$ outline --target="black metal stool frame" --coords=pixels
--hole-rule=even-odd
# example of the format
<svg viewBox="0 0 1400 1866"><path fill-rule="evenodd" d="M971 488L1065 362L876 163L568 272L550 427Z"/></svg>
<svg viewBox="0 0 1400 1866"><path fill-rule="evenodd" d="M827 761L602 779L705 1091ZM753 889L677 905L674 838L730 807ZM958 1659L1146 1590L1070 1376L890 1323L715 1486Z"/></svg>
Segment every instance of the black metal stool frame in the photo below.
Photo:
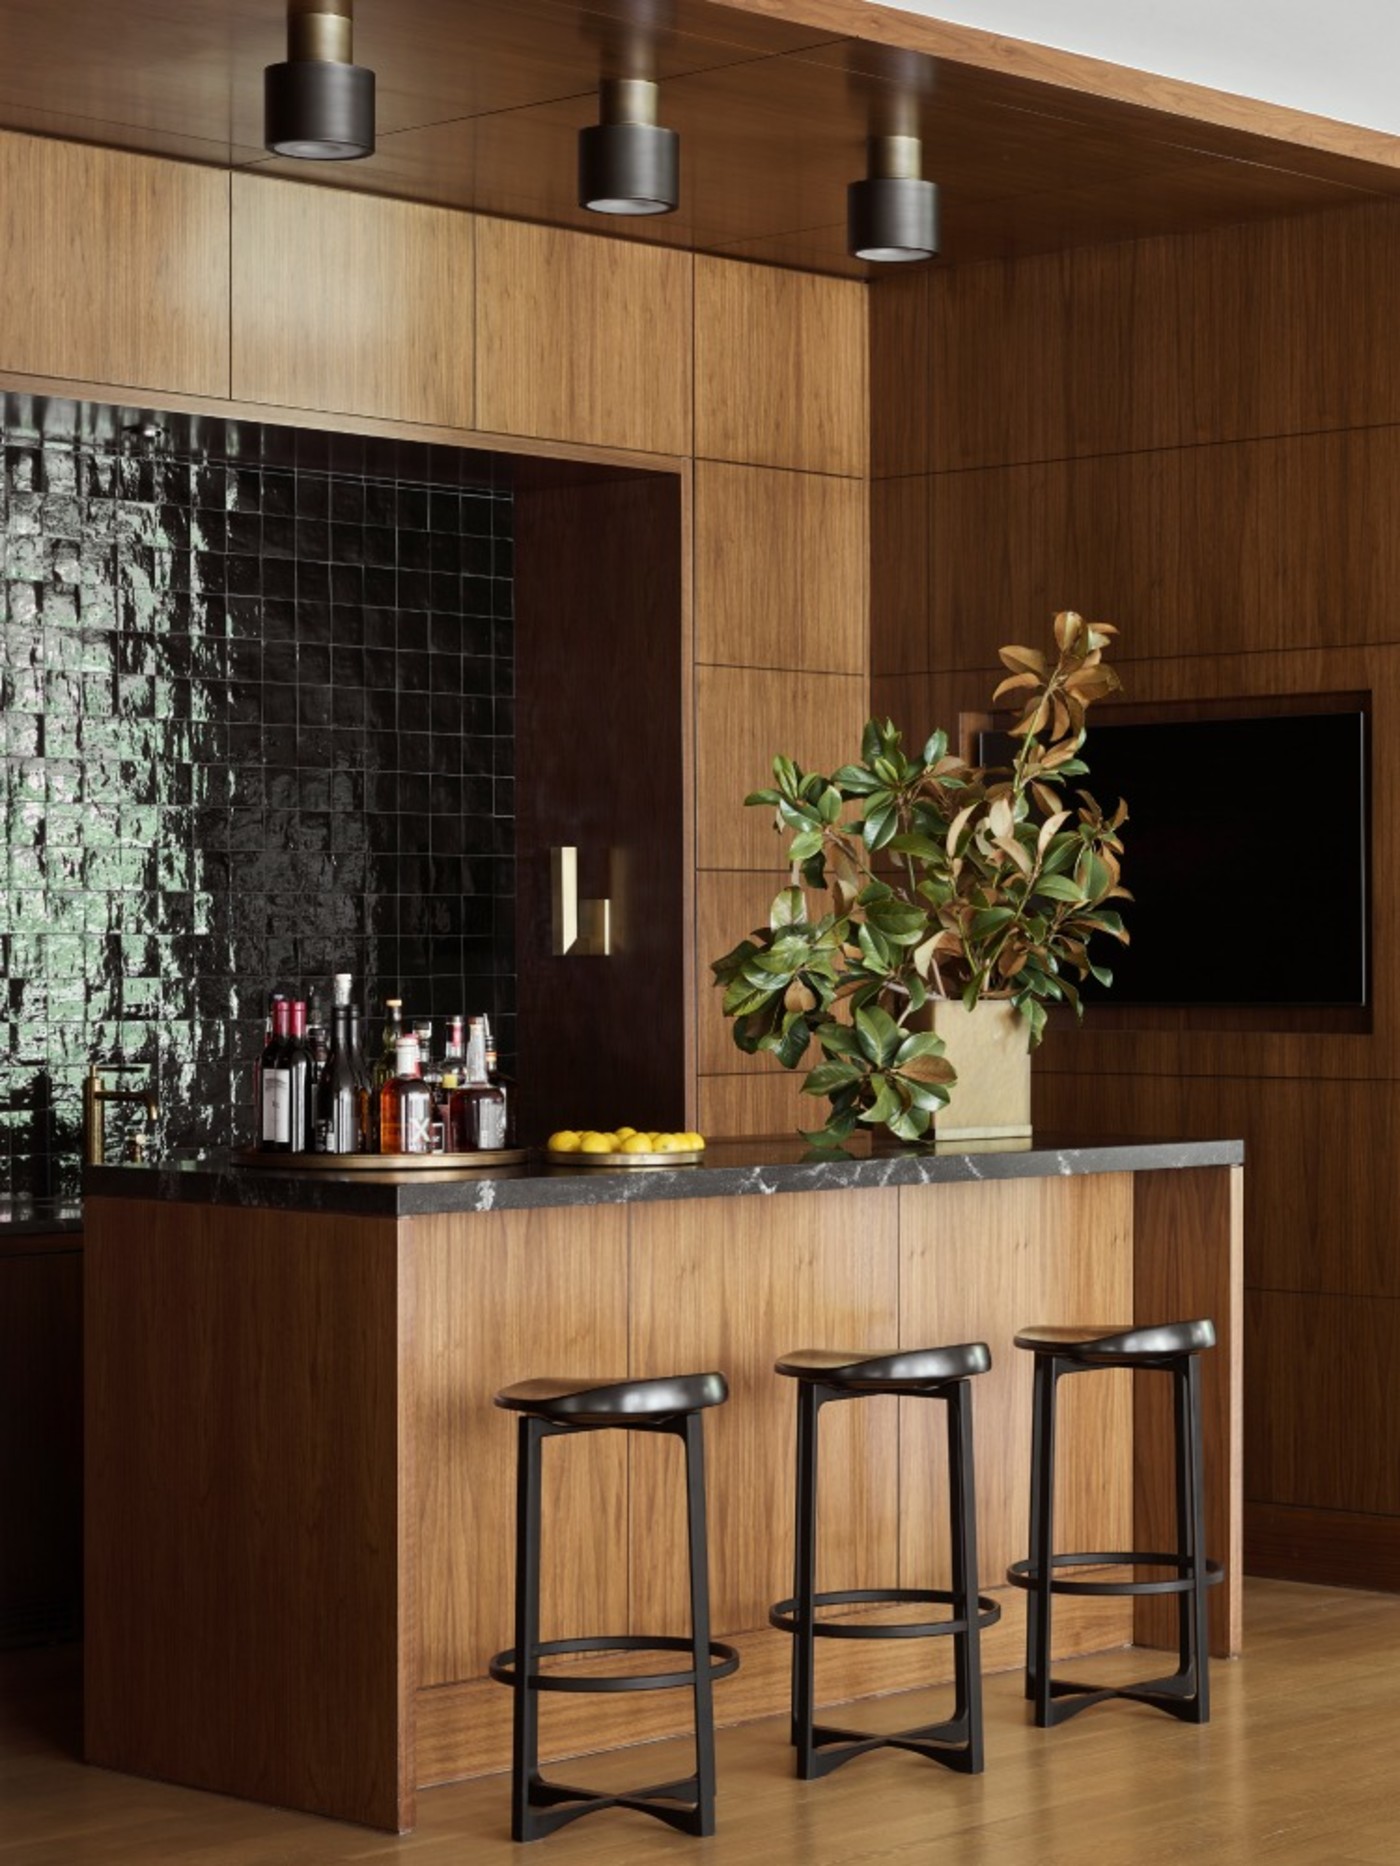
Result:
<svg viewBox="0 0 1400 1866"><path fill-rule="evenodd" d="M1220 1563L1206 1559L1199 1354L1186 1353L1130 1362L1089 1361L1036 1352L1034 1373L1029 1557L1008 1567L1007 1581L1027 1592L1025 1697L1033 1704L1036 1727L1053 1727L1097 1703L1116 1698L1145 1703L1189 1723L1207 1723L1210 1716L1208 1661L1208 1589L1224 1579ZM1129 1366L1133 1372L1166 1371L1174 1379L1175 1473L1178 1549L1171 1552L1117 1551L1054 1553L1054 1475L1057 1384L1067 1374L1100 1371L1109 1366ZM1130 1597L1176 1594L1178 1601L1178 1668L1173 1674L1111 1689L1051 1676L1052 1599L1055 1594ZM1057 1569L1114 1566L1176 1568L1175 1579L1119 1582L1057 1578Z"/></svg>
<svg viewBox="0 0 1400 1866"><path fill-rule="evenodd" d="M715 1763L712 1684L738 1670L739 1654L731 1647L710 1639L709 1593L702 1413L694 1412L663 1420L618 1418L605 1424L557 1423L526 1414L518 1420L515 1645L491 1660L490 1677L513 1687L512 1839L524 1842L542 1838L587 1813L616 1806L646 1813L687 1834L703 1837L714 1834ZM628 1635L602 1636L541 1642L539 1638L542 1443L548 1437L609 1429L674 1434L684 1442L686 1465L687 1523L692 1638ZM538 1692L604 1693L684 1687L694 1691L695 1771L690 1777L611 1795L544 1779L538 1755ZM624 1651L679 1651L691 1654L691 1665L676 1672L573 1677L539 1671L540 1658L557 1655ZM702 1651L713 1663L699 1664Z"/></svg>
<svg viewBox="0 0 1400 1866"><path fill-rule="evenodd" d="M961 1773L982 1773L984 1763L979 1631L1001 1619L1000 1606L978 1594L973 1444L970 1380L957 1380L940 1386L883 1384L876 1388L854 1388L805 1379L798 1381L797 1476L793 1597L773 1606L769 1623L794 1637L791 1739L801 1780L819 1779L854 1757L880 1747L907 1749ZM816 1593L818 1416L823 1404L872 1396L876 1393L945 1400L947 1412L953 1582L951 1590L899 1588ZM854 1639L928 1638L940 1636L954 1637L955 1702L951 1719L883 1736L815 1722L815 1638ZM818 1607L864 1603L917 1603L950 1605L955 1613L946 1620L880 1625L817 1621Z"/></svg>

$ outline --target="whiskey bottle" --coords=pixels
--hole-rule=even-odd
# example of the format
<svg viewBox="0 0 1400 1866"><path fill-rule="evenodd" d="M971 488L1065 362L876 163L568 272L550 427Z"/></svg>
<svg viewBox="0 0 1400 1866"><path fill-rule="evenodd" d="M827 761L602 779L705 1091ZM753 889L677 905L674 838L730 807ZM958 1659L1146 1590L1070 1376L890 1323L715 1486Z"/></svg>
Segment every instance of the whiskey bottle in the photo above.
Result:
<svg viewBox="0 0 1400 1866"><path fill-rule="evenodd" d="M506 1111L506 1146L514 1148L517 1144L517 1093L515 1080L503 1074L499 1070L497 1045L488 1016L483 1015L481 1021L484 1033L488 1080L504 1092Z"/></svg>
<svg viewBox="0 0 1400 1866"><path fill-rule="evenodd" d="M403 1036L397 1046L394 1078L382 1084L379 1099L380 1154L414 1154L431 1152L432 1099L421 1075L416 1036Z"/></svg>
<svg viewBox="0 0 1400 1866"><path fill-rule="evenodd" d="M371 1130L369 1150L375 1152L390 1151L382 1145L380 1126L382 1090L396 1077L398 1046L404 1035L401 998L385 999L386 1017L382 1036L380 1052L372 1071L369 1106Z"/></svg>
<svg viewBox="0 0 1400 1866"><path fill-rule="evenodd" d="M466 1152L501 1150L507 1146L507 1108L505 1091L498 1085L491 1083L487 1074L484 1020L475 1017L471 1022L466 1054L466 1082L452 1095L450 1128L455 1149Z"/></svg>

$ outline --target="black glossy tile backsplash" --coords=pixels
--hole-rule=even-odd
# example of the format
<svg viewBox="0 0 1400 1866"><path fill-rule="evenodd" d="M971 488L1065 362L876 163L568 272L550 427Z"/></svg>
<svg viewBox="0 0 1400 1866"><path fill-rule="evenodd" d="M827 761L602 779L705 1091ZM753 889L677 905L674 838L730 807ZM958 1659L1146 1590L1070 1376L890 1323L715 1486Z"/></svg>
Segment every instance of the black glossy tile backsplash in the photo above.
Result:
<svg viewBox="0 0 1400 1866"><path fill-rule="evenodd" d="M250 1138L251 1073L270 987L321 996L334 969L352 969L366 1006L396 987L411 1013L493 1012L506 1058L514 1048L512 500L489 457L424 446L170 416L150 435L131 411L4 396L1 490L0 733L6 853L0 884L3 1062L0 1066L0 1162L6 1191L69 1192L77 1186L82 1079L90 1059L136 1066L127 1087L154 1073L162 1102L158 1144L178 1148ZM117 1105L107 1115L110 1157L140 1120Z"/></svg>

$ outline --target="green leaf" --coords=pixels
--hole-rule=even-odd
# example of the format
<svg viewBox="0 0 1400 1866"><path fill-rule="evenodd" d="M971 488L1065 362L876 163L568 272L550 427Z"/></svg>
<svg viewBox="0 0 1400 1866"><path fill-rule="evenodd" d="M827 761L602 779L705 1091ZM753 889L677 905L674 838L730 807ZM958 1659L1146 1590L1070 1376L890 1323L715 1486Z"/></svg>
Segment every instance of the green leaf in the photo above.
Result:
<svg viewBox="0 0 1400 1866"><path fill-rule="evenodd" d="M981 940L1003 928L1016 919L1016 909L1002 906L981 909L972 916L969 931L971 939Z"/></svg>
<svg viewBox="0 0 1400 1866"><path fill-rule="evenodd" d="M947 751L948 743L947 733L941 729L934 732L925 743L922 754L923 763L927 766L932 766L944 757Z"/></svg>
<svg viewBox="0 0 1400 1866"><path fill-rule="evenodd" d="M851 1061L829 1061L814 1068L805 1079L802 1085L802 1092L813 1095L828 1095L838 1088L856 1083L864 1078L866 1071L859 1065Z"/></svg>
<svg viewBox="0 0 1400 1866"><path fill-rule="evenodd" d="M841 767L832 775L832 783L844 793L854 796L867 795L883 787L879 779L864 766L849 764Z"/></svg>
<svg viewBox="0 0 1400 1866"><path fill-rule="evenodd" d="M788 926L804 922L806 918L806 902L802 890L796 887L790 887L783 890L775 897L770 910L770 929L775 931Z"/></svg>
<svg viewBox="0 0 1400 1866"><path fill-rule="evenodd" d="M876 1004L856 1011L855 1025L862 1048L871 1061L885 1067L891 1062L900 1046L902 1032L888 1012Z"/></svg>
<svg viewBox="0 0 1400 1866"><path fill-rule="evenodd" d="M901 1067L910 1060L924 1056L942 1057L947 1049L944 1040L932 1032L915 1032L906 1036L898 1049L894 1060L897 1067Z"/></svg>
<svg viewBox="0 0 1400 1866"><path fill-rule="evenodd" d="M821 1026L818 1032L818 1040L823 1050L830 1056L861 1057L864 1052L856 1032L850 1025L831 1020Z"/></svg>
<svg viewBox="0 0 1400 1866"><path fill-rule="evenodd" d="M921 859L942 864L946 859L946 851L942 843L924 834L909 832L893 837L887 846L894 852L913 855Z"/></svg>
<svg viewBox="0 0 1400 1866"><path fill-rule="evenodd" d="M873 853L886 846L898 830L898 812L894 803L882 803L867 812L862 825L862 837L869 850Z"/></svg>
<svg viewBox="0 0 1400 1866"><path fill-rule="evenodd" d="M843 800L839 790L831 785L827 785L820 794L817 800L817 806L822 819L826 824L834 824L839 818L843 804Z"/></svg>
<svg viewBox="0 0 1400 1866"><path fill-rule="evenodd" d="M1042 874L1035 884L1035 892L1048 898L1078 904L1082 903L1084 899L1083 891L1077 883L1067 877L1055 874Z"/></svg>
<svg viewBox="0 0 1400 1866"><path fill-rule="evenodd" d="M775 806L782 802L779 793L771 789L761 789L749 793L744 800L745 806L757 806L762 805Z"/></svg>
<svg viewBox="0 0 1400 1866"><path fill-rule="evenodd" d="M872 1125L888 1125L894 1117L902 1112L902 1105L897 1094L888 1078L880 1077L878 1083L873 1103L858 1115L859 1122Z"/></svg>
<svg viewBox="0 0 1400 1866"><path fill-rule="evenodd" d="M726 991L723 1001L723 1009L726 1016L737 1017L746 1016L772 1001L778 995L770 988L757 989L747 981L741 978L734 981Z"/></svg>
<svg viewBox="0 0 1400 1866"><path fill-rule="evenodd" d="M804 831L794 838L789 848L789 858L793 863L802 862L814 855L823 848L823 835L820 829L815 828Z"/></svg>
<svg viewBox="0 0 1400 1866"><path fill-rule="evenodd" d="M781 1065L790 1070L797 1068L805 1056L810 1043L811 1033L809 1026L799 1013L786 1020L779 1046L775 1053Z"/></svg>

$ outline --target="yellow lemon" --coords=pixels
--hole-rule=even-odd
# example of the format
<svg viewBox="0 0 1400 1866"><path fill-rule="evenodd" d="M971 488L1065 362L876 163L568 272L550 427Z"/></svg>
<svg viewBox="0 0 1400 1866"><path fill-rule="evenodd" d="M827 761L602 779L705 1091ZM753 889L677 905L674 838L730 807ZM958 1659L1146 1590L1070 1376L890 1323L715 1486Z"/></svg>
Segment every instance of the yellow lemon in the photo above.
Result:
<svg viewBox="0 0 1400 1866"><path fill-rule="evenodd" d="M630 1126L623 1126L614 1130L615 1136L619 1141L625 1141L631 1139L636 1136L637 1130Z"/></svg>
<svg viewBox="0 0 1400 1866"><path fill-rule="evenodd" d="M665 1153L684 1151L685 1147L684 1136L673 1133L662 1133L657 1135L656 1142L656 1150Z"/></svg>
<svg viewBox="0 0 1400 1866"><path fill-rule="evenodd" d="M705 1138L700 1134L692 1130L683 1135L682 1139L687 1150L703 1151L705 1147Z"/></svg>
<svg viewBox="0 0 1400 1866"><path fill-rule="evenodd" d="M620 1144L618 1151L625 1154L638 1154L653 1151L649 1137L634 1133L628 1135Z"/></svg>
<svg viewBox="0 0 1400 1866"><path fill-rule="evenodd" d="M596 1133L587 1133L581 1138L579 1150L583 1152L608 1154L616 1150L616 1143L611 1135Z"/></svg>
<svg viewBox="0 0 1400 1866"><path fill-rule="evenodd" d="M557 1152L573 1152L580 1150L581 1136L577 1130L563 1130L550 1135L548 1142L549 1150Z"/></svg>

